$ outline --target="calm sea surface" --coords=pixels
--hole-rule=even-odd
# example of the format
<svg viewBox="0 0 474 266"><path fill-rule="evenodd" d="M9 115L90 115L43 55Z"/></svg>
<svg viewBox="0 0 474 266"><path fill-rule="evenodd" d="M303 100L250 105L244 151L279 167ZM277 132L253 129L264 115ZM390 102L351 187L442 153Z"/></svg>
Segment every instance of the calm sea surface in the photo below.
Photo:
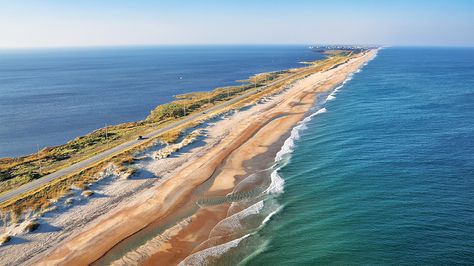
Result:
<svg viewBox="0 0 474 266"><path fill-rule="evenodd" d="M300 66L299 61L321 59L322 55L302 46L165 46L159 47L33 50L0 50L0 157L24 155L36 151L37 145L41 148L60 144L108 124L113 124L144 119L155 106L172 100L174 95L188 92L208 90L221 86L235 85L237 79L244 79L255 73L280 70Z"/></svg>
<svg viewBox="0 0 474 266"><path fill-rule="evenodd" d="M359 72L325 103L323 98L319 107L326 110L313 117L300 132L300 137L295 143L295 149L289 162L279 172L285 182L284 191L277 199L282 208L270 221L253 236L261 240L251 256L245 260L248 265L441 265L474 265L474 49L426 48L388 48L380 51L377 57Z"/></svg>

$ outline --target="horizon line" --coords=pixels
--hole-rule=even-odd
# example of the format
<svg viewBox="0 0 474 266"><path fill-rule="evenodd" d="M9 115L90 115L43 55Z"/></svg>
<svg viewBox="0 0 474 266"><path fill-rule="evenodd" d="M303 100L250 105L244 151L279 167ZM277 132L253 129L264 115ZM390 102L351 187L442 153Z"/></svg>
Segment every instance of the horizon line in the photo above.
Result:
<svg viewBox="0 0 474 266"><path fill-rule="evenodd" d="M374 44L340 43L174 43L174 44L163 43L161 44L110 44L88 45L81 45L73 46L66 45L36 46L20 46L14 47L10 46L2 47L0 45L0 50L35 50L58 49L76 49L113 48L152 47L193 46L302 46L325 45L354 45L367 46L390 47L428 47L437 48L435 47L444 48L474 48L474 45L455 45L451 44L447 45L439 44Z"/></svg>

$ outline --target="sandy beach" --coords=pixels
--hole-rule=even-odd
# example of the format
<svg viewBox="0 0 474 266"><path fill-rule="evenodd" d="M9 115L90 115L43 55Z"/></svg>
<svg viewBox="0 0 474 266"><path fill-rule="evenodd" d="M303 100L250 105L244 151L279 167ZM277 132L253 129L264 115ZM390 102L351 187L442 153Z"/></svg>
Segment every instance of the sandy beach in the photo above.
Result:
<svg viewBox="0 0 474 266"><path fill-rule="evenodd" d="M36 240L21 246L26 254L39 254L33 257L3 258L6 264L20 263L42 265L87 265L95 262L122 265L138 264L147 265L176 265L183 261L187 264L193 264L193 259L190 255L239 238L242 234L228 231L222 221L249 207L241 204L235 199L253 191L261 192L269 186L272 180L268 177L249 179L249 175L267 169L273 164L275 156L289 135L292 128L305 117L314 105L316 94L329 91L342 82L375 55L376 51L372 50L332 69L310 75L293 83L288 89L263 103L253 105L210 122L203 126L205 137L200 143L192 145L175 156L161 160L148 159L138 165L142 171L141 178L124 181L118 177L112 177L122 181L111 184L104 193L110 197L94 199L75 210L60 214L63 220L77 219L75 224L68 226L68 232L49 232L35 237L52 239L47 245L38 245ZM158 228L159 233L142 243L132 245L142 232L152 231ZM219 204L207 204L212 201L219 201ZM153 151L144 151L148 157ZM112 197L115 204L108 205ZM50 220L53 225L58 220ZM5 254L13 254L7 250Z"/></svg>

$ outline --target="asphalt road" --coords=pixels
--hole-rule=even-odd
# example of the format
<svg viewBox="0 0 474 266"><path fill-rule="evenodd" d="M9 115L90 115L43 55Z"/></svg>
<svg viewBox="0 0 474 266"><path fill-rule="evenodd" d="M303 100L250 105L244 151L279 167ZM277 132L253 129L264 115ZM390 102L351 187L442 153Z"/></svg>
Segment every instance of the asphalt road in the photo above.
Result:
<svg viewBox="0 0 474 266"><path fill-rule="evenodd" d="M0 204L21 195L32 190L34 190L55 180L87 168L105 159L129 149L144 141L142 140L134 140L124 143L105 151L79 162L55 172L47 175L0 195ZM153 138L165 132L183 125L187 123L198 119L199 118L205 118L207 114L217 110L222 109L267 88L279 83L295 77L298 73L286 77L275 81L256 90L250 91L230 100L206 110L189 116L181 120L143 136L145 138Z"/></svg>

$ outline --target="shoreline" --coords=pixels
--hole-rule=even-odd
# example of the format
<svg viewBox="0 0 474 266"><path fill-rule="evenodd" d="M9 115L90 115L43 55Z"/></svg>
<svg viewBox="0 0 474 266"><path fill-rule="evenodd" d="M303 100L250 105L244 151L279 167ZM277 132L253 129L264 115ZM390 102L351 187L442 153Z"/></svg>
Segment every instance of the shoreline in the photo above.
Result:
<svg viewBox="0 0 474 266"><path fill-rule="evenodd" d="M98 221L88 225L82 232L68 239L50 254L39 261L39 265L78 263L79 264L89 264L99 259L118 243L125 243L129 237L164 217L172 217L180 206L191 204L199 197L224 196L233 190L248 172L248 168L255 172L256 167L251 165L256 155L264 154L274 144L290 133L291 129L301 121L314 104L316 94L332 89L344 81L347 76L354 72L370 59L377 51L371 50L365 54L324 72L318 72L295 82L294 86L282 95L276 97L279 101L256 117L250 117L237 128L197 160L189 164L177 174L166 180L152 192L139 195L130 203L111 214L107 214ZM175 236L170 238L167 243L143 260L143 264L148 264L153 258L160 257L160 261L170 258L169 262L175 264L192 253L218 244L218 239L232 241L227 234L210 240L209 234L214 228L201 226L208 218L217 222L232 213L238 213L238 207L232 208L232 203L227 203L222 206L201 207L194 215L192 221L175 231ZM208 190L194 192L211 179ZM191 244L182 244L183 239L192 239ZM182 250L179 257L175 252L176 250ZM221 172L216 171L221 166ZM89 250L92 245L95 250ZM294 95L287 95L292 91Z"/></svg>
<svg viewBox="0 0 474 266"><path fill-rule="evenodd" d="M277 63L279 64L264 64L264 68L249 68L246 72L232 71L228 73L239 73L235 75L227 75L217 80L204 81L200 86L176 85L180 88L179 92L172 92L161 95L158 103L153 103L147 107L136 110L132 110L133 114L124 120L106 119L85 131L82 131L75 134L64 137L62 141L50 143L44 143L40 141L32 145L28 145L29 150L17 152L18 151L5 152L0 156L0 160L9 158L13 159L17 159L37 154L37 143L40 150L49 149L61 146L77 138L83 137L97 131L103 130L106 127L133 123L145 120L154 109L160 105L166 104L177 100L176 96L191 94L196 94L207 93L220 88L229 88L250 85L254 85L252 79L257 75L262 74L277 73L290 69L303 67L304 63L297 60L285 57L285 60ZM327 58L323 51L315 51L307 50L307 45L289 45L297 51L295 55L298 59L302 57L309 63L319 60L323 60ZM171 85L174 78L179 81L186 80L190 77L179 73L180 69L173 68L171 80ZM188 48L193 49L200 47L191 44ZM244 49L246 45L239 45L235 48ZM160 49L160 45L149 47L155 49ZM232 57L223 61L231 62ZM276 45L281 48L288 45ZM190 80L196 84L200 84L199 80L195 82ZM169 47L178 48L180 47L172 45ZM127 47L133 50L138 47ZM189 60L185 59L182 61L186 62ZM92 47L93 50L99 47ZM219 48L225 48L225 45ZM114 47L106 47L108 49Z"/></svg>
<svg viewBox="0 0 474 266"><path fill-rule="evenodd" d="M43 182L51 183L59 178L59 172L63 176L77 176L80 170L85 170L104 167L101 163L111 161L119 162L127 151L145 146L151 142L159 140L164 143L174 143L186 128L196 120L204 119L207 113L219 114L219 111L259 92L257 89L264 89L292 77L295 73L290 69L278 71L258 73L245 79L235 81L242 84L215 88L208 91L193 92L175 95L173 101L161 104L152 109L147 117L141 120L102 127L82 136L77 137L61 145L43 148L36 153L18 157L0 157L0 210L8 209L13 204L12 200L19 200L27 194L32 193L39 188L38 183ZM39 208L45 208L43 198L40 204L28 202L26 207ZM119 147L123 147L115 155L109 152ZM86 167L82 164L88 161L92 161ZM81 169L72 168L79 164ZM21 190L21 195L17 192Z"/></svg>

